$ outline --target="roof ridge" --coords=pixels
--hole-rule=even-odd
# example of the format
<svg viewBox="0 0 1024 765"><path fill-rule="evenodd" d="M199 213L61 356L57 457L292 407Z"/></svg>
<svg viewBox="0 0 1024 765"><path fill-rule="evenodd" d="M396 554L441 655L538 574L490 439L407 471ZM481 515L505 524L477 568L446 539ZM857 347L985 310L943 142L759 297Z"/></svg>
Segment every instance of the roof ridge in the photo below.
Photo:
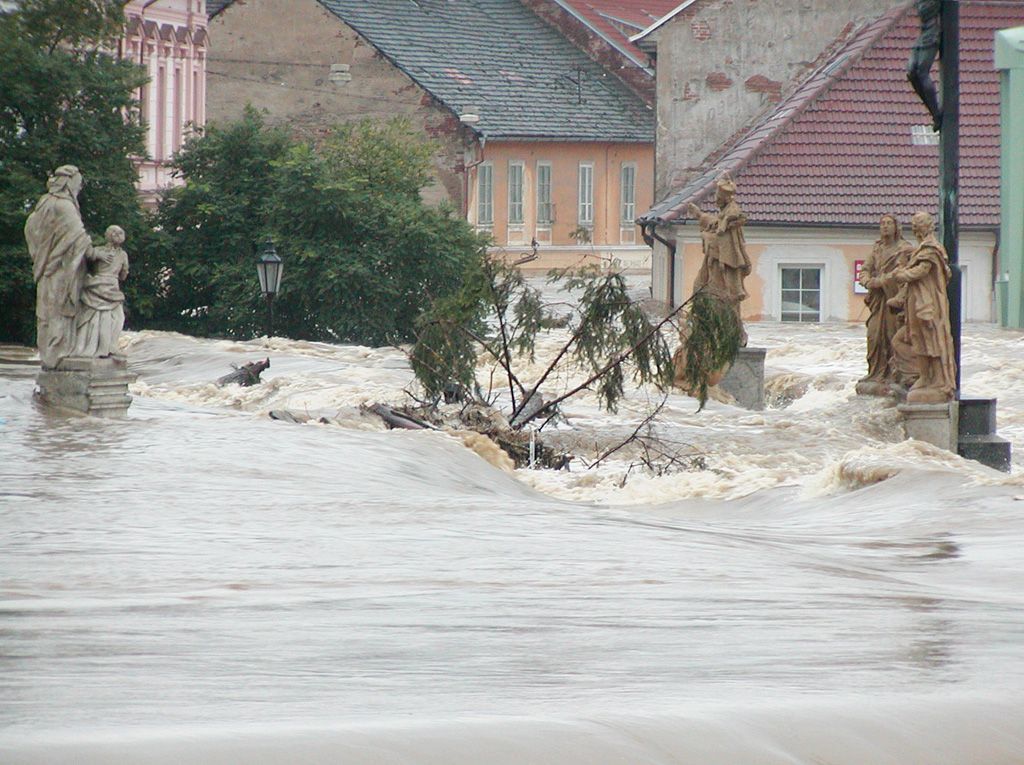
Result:
<svg viewBox="0 0 1024 765"><path fill-rule="evenodd" d="M912 6L912 1L887 11L848 35L848 40L801 82L791 94L781 101L775 109L756 117L737 133L741 136L734 141L726 142L727 149L713 152L709 156L713 164L660 205L656 206L640 219L651 222L666 222L677 218L690 202L697 202L709 194L721 174L727 172L734 174L740 171L771 145L781 132L804 113L810 106L821 98L897 24L903 19ZM661 212L655 213L659 208L664 208L670 199L674 203ZM753 144L743 152L742 147L746 143ZM833 48L841 36L828 47Z"/></svg>

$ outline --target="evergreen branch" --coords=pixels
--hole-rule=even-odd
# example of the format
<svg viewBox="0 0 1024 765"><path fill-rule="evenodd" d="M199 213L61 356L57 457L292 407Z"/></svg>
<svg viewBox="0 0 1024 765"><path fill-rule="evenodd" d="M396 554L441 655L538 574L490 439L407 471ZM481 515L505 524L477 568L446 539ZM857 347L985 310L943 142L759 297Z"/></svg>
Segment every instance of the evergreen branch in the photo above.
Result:
<svg viewBox="0 0 1024 765"><path fill-rule="evenodd" d="M619 353L599 370L593 374L585 381L571 390L545 405L545 409L553 407L590 386L596 380L600 378L613 368L622 363L631 356L642 346L658 333L663 326L679 313L693 300L693 295L666 316L656 325L639 341L630 348ZM520 429L525 422L513 427Z"/></svg>

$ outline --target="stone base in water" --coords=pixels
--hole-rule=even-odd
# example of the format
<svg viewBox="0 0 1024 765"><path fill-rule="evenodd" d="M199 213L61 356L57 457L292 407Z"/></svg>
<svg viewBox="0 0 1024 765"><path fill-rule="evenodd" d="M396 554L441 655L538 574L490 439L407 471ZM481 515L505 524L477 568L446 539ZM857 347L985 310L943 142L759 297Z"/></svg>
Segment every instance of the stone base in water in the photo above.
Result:
<svg viewBox="0 0 1024 765"><path fill-rule="evenodd" d="M996 406L998 401L994 398L974 397L961 395L959 402L959 434L958 453L965 458L975 460L992 468L1006 472L1011 472L1012 443L996 433Z"/></svg>
<svg viewBox="0 0 1024 765"><path fill-rule="evenodd" d="M940 404L901 404L896 407L903 418L907 437L927 442L956 454L959 434L958 402L952 401Z"/></svg>
<svg viewBox="0 0 1024 765"><path fill-rule="evenodd" d="M886 396L891 395L891 387L889 383L873 380L865 379L857 382L855 387L857 395L874 396Z"/></svg>
<svg viewBox="0 0 1024 765"><path fill-rule="evenodd" d="M719 383L719 387L733 397L739 406L752 410L763 411L765 404L764 379L764 365L766 349L745 347L740 349L731 367Z"/></svg>
<svg viewBox="0 0 1024 765"><path fill-rule="evenodd" d="M132 399L128 392L128 386L136 377L128 371L126 358L120 355L101 358L69 357L59 362L56 368L42 370L36 378L36 398L46 406L78 412L98 417L113 418L125 417Z"/></svg>

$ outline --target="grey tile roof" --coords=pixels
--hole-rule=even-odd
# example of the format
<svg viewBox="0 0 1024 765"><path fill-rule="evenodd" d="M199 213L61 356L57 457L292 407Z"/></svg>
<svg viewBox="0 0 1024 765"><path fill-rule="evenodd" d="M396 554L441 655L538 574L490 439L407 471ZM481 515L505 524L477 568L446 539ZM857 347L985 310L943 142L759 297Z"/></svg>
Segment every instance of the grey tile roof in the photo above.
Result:
<svg viewBox="0 0 1024 765"><path fill-rule="evenodd" d="M206 9L208 18L211 18L222 11L227 6L231 4L234 0L206 0Z"/></svg>
<svg viewBox="0 0 1024 765"><path fill-rule="evenodd" d="M654 142L654 115L640 98L517 0L319 0L321 4L346 23L428 92L456 114L475 113L481 117L473 129L491 139Z"/></svg>

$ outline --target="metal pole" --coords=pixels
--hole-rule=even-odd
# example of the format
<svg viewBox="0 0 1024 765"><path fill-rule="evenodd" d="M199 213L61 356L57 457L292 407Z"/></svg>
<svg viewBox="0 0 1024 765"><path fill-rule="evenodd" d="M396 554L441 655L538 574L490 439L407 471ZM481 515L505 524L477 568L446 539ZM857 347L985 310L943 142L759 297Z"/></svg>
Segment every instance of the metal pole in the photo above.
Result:
<svg viewBox="0 0 1024 765"><path fill-rule="evenodd" d="M273 325L274 321L273 310L273 306L274 294L267 292L266 298L268 313L268 317L267 334L268 338L273 336Z"/></svg>
<svg viewBox="0 0 1024 765"><path fill-rule="evenodd" d="M943 245L948 255L952 274L947 290L950 310L950 326L955 352L957 395L959 399L961 344L961 272L958 261L959 133L959 0L942 0L941 23L941 65L942 119L940 137L940 204L939 223Z"/></svg>

